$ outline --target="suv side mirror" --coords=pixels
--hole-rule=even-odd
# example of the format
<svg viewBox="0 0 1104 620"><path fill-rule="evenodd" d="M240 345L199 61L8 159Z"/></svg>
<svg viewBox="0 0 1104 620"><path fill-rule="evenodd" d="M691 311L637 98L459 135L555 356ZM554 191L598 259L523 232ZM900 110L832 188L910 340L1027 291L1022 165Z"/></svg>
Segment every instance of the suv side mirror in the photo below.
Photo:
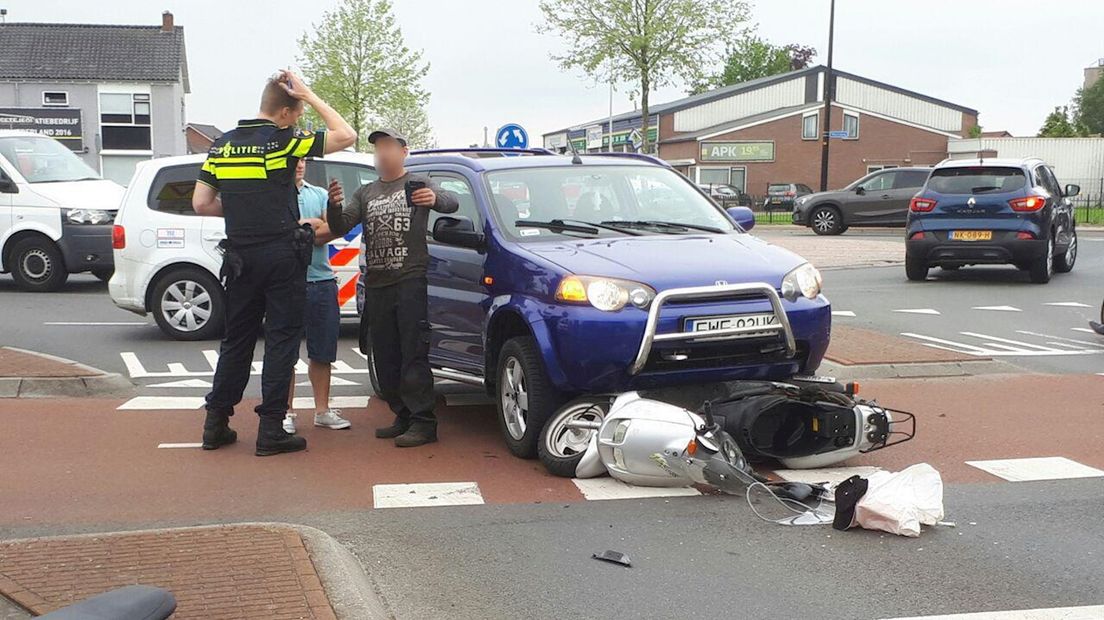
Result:
<svg viewBox="0 0 1104 620"><path fill-rule="evenodd" d="M754 213L749 207L737 206L726 209L727 212L743 230L750 231L755 225L755 217Z"/></svg>
<svg viewBox="0 0 1104 620"><path fill-rule="evenodd" d="M18 193L19 191L18 185L9 176L0 170L0 193Z"/></svg>
<svg viewBox="0 0 1104 620"><path fill-rule="evenodd" d="M432 235L434 240L445 244L481 250L484 243L484 235L476 231L474 223L470 218L463 216L454 217L450 216L443 216L438 218L434 224Z"/></svg>
<svg viewBox="0 0 1104 620"><path fill-rule="evenodd" d="M861 185L856 187L854 191L858 195L863 195L867 192L866 191Z"/></svg>
<svg viewBox="0 0 1104 620"><path fill-rule="evenodd" d="M1076 184L1068 184L1065 186L1064 195L1066 197L1070 197L1077 196L1080 192L1080 186Z"/></svg>

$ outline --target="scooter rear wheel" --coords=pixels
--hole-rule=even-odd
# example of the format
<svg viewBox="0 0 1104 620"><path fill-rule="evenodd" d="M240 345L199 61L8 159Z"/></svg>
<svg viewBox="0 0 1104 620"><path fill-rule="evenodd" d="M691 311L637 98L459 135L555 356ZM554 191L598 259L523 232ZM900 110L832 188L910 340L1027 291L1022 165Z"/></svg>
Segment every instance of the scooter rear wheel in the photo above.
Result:
<svg viewBox="0 0 1104 620"><path fill-rule="evenodd" d="M569 423L575 421L601 422L608 412L609 404L607 400L590 397L583 397L572 401L562 407L553 414L542 431L538 445L538 456L549 472L556 476L572 478L576 476L577 467L597 430L569 428Z"/></svg>

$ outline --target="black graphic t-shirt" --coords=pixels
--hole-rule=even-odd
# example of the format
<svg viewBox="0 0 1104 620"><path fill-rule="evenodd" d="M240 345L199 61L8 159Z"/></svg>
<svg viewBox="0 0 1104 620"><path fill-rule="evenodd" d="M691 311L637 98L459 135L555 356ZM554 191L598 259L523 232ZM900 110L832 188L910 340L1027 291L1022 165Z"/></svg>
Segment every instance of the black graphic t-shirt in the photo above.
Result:
<svg viewBox="0 0 1104 620"><path fill-rule="evenodd" d="M414 206L407 201L405 185L409 180L422 181L435 192L437 199L431 209L443 213L453 213L459 208L456 196L442 190L425 175L407 173L400 178L387 182L377 180L359 188L341 211L339 219L328 215L330 229L337 234L344 234L359 222L363 225L363 244L365 271L364 285L368 288L381 288L410 278L425 277L428 263L427 232L429 208Z"/></svg>

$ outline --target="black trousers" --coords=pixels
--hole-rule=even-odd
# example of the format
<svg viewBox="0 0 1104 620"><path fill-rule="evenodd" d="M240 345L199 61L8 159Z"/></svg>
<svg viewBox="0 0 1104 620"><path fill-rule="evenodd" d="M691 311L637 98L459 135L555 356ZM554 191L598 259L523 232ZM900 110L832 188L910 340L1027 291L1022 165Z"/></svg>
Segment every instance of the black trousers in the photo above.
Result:
<svg viewBox="0 0 1104 620"><path fill-rule="evenodd" d="M228 283L226 293L226 326L212 388L206 399L207 410L233 415L233 409L241 400L249 379L256 343L263 326L265 342L261 387L263 402L254 409L258 415L282 418L287 411L289 384L298 357L302 335L306 286L306 269L287 240L234 249L242 258L243 268L239 277Z"/></svg>
<svg viewBox="0 0 1104 620"><path fill-rule="evenodd" d="M433 378L428 359L430 336L430 327L428 319L427 282L424 278L411 278L386 287L367 289L365 295L365 311L378 381L381 389L380 397L385 400L399 419L413 423L437 424L434 412L435 399Z"/></svg>

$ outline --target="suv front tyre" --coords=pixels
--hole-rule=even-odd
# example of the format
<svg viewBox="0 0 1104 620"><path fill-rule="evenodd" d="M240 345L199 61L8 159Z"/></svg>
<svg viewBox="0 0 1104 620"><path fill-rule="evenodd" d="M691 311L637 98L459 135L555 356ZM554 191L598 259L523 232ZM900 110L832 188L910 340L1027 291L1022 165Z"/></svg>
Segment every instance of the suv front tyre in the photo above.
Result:
<svg viewBox="0 0 1104 620"><path fill-rule="evenodd" d="M499 355L496 376L496 406L499 424L505 441L510 451L518 457L530 459L537 456L539 438L546 421L565 402L563 396L551 383L544 369L540 351L535 340L529 336L511 338L503 346Z"/></svg>
<svg viewBox="0 0 1104 620"><path fill-rule="evenodd" d="M838 209L832 206L822 206L814 208L809 217L810 226L817 235L840 235L846 228L843 223L842 214Z"/></svg>
<svg viewBox="0 0 1104 620"><path fill-rule="evenodd" d="M225 315L225 299L224 290L219 282L205 270L193 267L185 267L172 270L160 276L153 287L150 304L155 320L164 333L177 340L188 341L205 340L222 337Z"/></svg>

